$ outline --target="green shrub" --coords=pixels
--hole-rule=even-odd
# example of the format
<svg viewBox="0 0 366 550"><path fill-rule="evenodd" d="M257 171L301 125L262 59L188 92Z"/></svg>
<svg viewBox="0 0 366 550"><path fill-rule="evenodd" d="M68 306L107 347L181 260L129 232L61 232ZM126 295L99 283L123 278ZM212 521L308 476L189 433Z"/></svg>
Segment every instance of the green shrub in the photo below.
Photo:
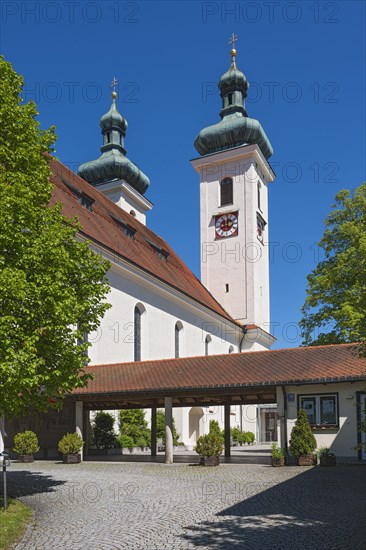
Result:
<svg viewBox="0 0 366 550"><path fill-rule="evenodd" d="M200 456L206 457L219 456L224 448L222 437L216 434L209 433L209 434L199 437L196 443L195 450Z"/></svg>
<svg viewBox="0 0 366 550"><path fill-rule="evenodd" d="M145 448L147 446L147 442L143 437L139 437L136 442L136 446L143 448Z"/></svg>
<svg viewBox="0 0 366 550"><path fill-rule="evenodd" d="M233 427L231 430L231 437L234 442L239 442L239 439L242 432L241 431L239 427Z"/></svg>
<svg viewBox="0 0 366 550"><path fill-rule="evenodd" d="M325 447L324 447L320 447L317 453L319 457L326 457L324 456L332 457L336 455L330 450L332 449Z"/></svg>
<svg viewBox="0 0 366 550"><path fill-rule="evenodd" d="M165 443L165 412L162 410L157 410L156 416L157 432L157 439L161 439L164 445ZM177 432L175 425L175 421L173 417L172 425L173 445L175 446L180 445L178 441L180 436Z"/></svg>
<svg viewBox="0 0 366 550"><path fill-rule="evenodd" d="M255 440L255 434L253 432L247 431L249 432L244 432L245 438L245 442L249 444L253 444Z"/></svg>
<svg viewBox="0 0 366 550"><path fill-rule="evenodd" d="M215 435L219 437L224 441L224 430L221 430L219 426L219 422L215 420L210 420L209 427L209 434Z"/></svg>
<svg viewBox="0 0 366 550"><path fill-rule="evenodd" d="M121 447L124 448L132 448L134 445L134 441L132 437L124 434L122 434L118 437L118 441Z"/></svg>
<svg viewBox="0 0 366 550"><path fill-rule="evenodd" d="M150 431L148 427L147 421L145 419L145 411L142 409L132 409L128 410L120 410L120 426L121 434L126 435L132 437L133 441L133 446L140 446L137 442L141 439L145 440L145 442L150 441L151 437Z"/></svg>
<svg viewBox="0 0 366 550"><path fill-rule="evenodd" d="M93 439L97 449L107 449L112 448L116 446L116 435L114 431L114 417L109 413L103 411L99 411L95 416L92 426Z"/></svg>
<svg viewBox="0 0 366 550"><path fill-rule="evenodd" d="M58 444L58 451L65 455L70 454L75 455L79 453L83 447L84 442L80 436L76 433L66 433L61 439Z"/></svg>
<svg viewBox="0 0 366 550"><path fill-rule="evenodd" d="M246 436L245 432L240 432L237 437L237 441L240 445L241 447L245 442L246 444Z"/></svg>
<svg viewBox="0 0 366 550"><path fill-rule="evenodd" d="M271 454L272 458L277 459L284 458L285 456L285 450L282 448L278 447L276 442L273 442L271 446Z"/></svg>
<svg viewBox="0 0 366 550"><path fill-rule="evenodd" d="M291 433L291 437L289 447L292 454L295 458L313 453L317 445L316 440L312 432L306 412L300 408L297 419Z"/></svg>
<svg viewBox="0 0 366 550"><path fill-rule="evenodd" d="M22 455L33 455L39 451L39 447L37 435L32 431L25 431L19 433L14 436L14 445L13 449L17 454Z"/></svg>

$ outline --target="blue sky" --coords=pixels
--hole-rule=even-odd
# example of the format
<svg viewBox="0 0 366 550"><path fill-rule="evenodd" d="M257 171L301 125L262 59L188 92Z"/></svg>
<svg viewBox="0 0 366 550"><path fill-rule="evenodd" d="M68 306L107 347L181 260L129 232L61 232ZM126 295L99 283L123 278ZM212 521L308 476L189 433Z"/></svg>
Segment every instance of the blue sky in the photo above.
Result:
<svg viewBox="0 0 366 550"><path fill-rule="evenodd" d="M272 331L278 339L275 347L294 347L301 343L297 327L306 287L306 276L315 266L320 256L316 244L324 231L324 222L339 188L357 188L365 179L365 3L360 1L316 2L308 1L286 2L164 2L72 1L27 2L3 1L1 7L1 52L26 79L25 98L37 101L43 128L55 123L58 139L57 154L61 161L74 169L81 163L98 157L101 141L99 118L110 106L110 82L114 76L119 80L119 109L129 122L125 144L128 157L139 165L152 181L146 196L156 205L148 218L148 226L166 239L195 273L199 276L199 179L188 161L198 155L192 144L200 129L219 120L220 98L216 85L230 63L228 39L233 31L239 36L237 63L250 82L247 104L248 115L260 120L274 148L274 154L270 161L278 177L270 187L269 231L272 254L270 266Z"/></svg>

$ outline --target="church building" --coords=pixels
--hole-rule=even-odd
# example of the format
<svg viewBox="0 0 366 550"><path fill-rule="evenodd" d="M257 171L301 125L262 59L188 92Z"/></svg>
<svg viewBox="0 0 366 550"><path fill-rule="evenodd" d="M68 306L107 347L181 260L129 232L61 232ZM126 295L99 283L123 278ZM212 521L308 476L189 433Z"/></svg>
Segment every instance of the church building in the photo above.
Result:
<svg viewBox="0 0 366 550"><path fill-rule="evenodd" d="M53 202L61 202L65 216L78 217L82 228L78 238L88 240L92 249L110 261L108 276L111 289L108 299L111 305L96 332L88 335L90 368L97 378L86 387L73 392L76 400L59 413L47 416L37 431L36 420L19 419L13 424L14 432L31 428L38 433L44 458L57 456L57 441L67 431L80 424L88 431L90 411L139 407L143 402L150 416L157 408L170 406L181 441L192 450L198 437L208 432L210 419L218 420L221 426L238 426L244 431L253 431L258 442L280 441L285 446L299 406L306 407L315 429L322 430L319 441L328 445L338 438L340 453L355 456L350 446L357 441L357 412L354 401L366 404L364 362L350 359L350 350L341 346L288 350L268 351L276 339L270 334L269 247L269 220L268 187L276 178L268 161L274 150L259 121L249 117L245 104L249 82L237 67L233 36L230 67L219 80L221 100L220 121L201 130L194 143L198 156L191 161L200 187L200 225L201 281L195 276L163 238L148 228L148 217L153 205L146 196L150 183L148 176L127 157L125 145L128 123L117 107L117 95L114 88L110 110L100 118L102 141L100 157L80 165L77 175L55 159L50 162L54 187Z"/></svg>

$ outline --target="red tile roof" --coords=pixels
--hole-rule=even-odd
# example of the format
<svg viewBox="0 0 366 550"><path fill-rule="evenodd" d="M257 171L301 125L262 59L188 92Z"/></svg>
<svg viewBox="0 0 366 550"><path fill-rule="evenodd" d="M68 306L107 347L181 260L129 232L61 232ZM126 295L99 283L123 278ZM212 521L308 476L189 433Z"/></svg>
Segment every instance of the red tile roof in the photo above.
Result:
<svg viewBox="0 0 366 550"><path fill-rule="evenodd" d="M117 392L130 393L177 390L226 388L286 385L345 381L350 380L366 380L366 359L359 357L354 344L345 344L314 347L307 347L268 351L246 352L247 353L158 360L92 366L85 368L86 372L94 374L94 380L90 381L87 387L74 390L72 395L110 393Z"/></svg>
<svg viewBox="0 0 366 550"><path fill-rule="evenodd" d="M82 231L89 239L98 243L157 278L161 280L223 317L237 324L208 291L168 244L159 236L138 221L131 215L121 209L99 191L55 159L51 159L50 166L52 171L51 182L55 185L52 203L59 202L63 203L63 214L68 217L78 217L82 227ZM67 182L94 201L91 211L81 205L77 197L64 182ZM127 236L112 216L119 218L122 222L132 227L136 232L133 239ZM156 251L148 241L169 253L166 260L160 258Z"/></svg>

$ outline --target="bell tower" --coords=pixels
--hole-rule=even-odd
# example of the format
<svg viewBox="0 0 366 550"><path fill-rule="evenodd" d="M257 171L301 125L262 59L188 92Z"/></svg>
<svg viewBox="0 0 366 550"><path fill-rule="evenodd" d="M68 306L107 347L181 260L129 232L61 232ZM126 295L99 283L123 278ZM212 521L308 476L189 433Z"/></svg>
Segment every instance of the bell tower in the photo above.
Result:
<svg viewBox="0 0 366 550"><path fill-rule="evenodd" d="M249 118L245 106L245 100L249 84L245 76L236 66L235 36L232 35L231 63L229 69L221 78L218 85L222 100L221 121L200 131L194 144L200 156L191 161L193 166L200 176L201 281L233 318L244 325L256 325L266 332L270 332L269 291L269 240L268 197L267 186L275 177L268 161L273 152L270 142L258 120Z"/></svg>

